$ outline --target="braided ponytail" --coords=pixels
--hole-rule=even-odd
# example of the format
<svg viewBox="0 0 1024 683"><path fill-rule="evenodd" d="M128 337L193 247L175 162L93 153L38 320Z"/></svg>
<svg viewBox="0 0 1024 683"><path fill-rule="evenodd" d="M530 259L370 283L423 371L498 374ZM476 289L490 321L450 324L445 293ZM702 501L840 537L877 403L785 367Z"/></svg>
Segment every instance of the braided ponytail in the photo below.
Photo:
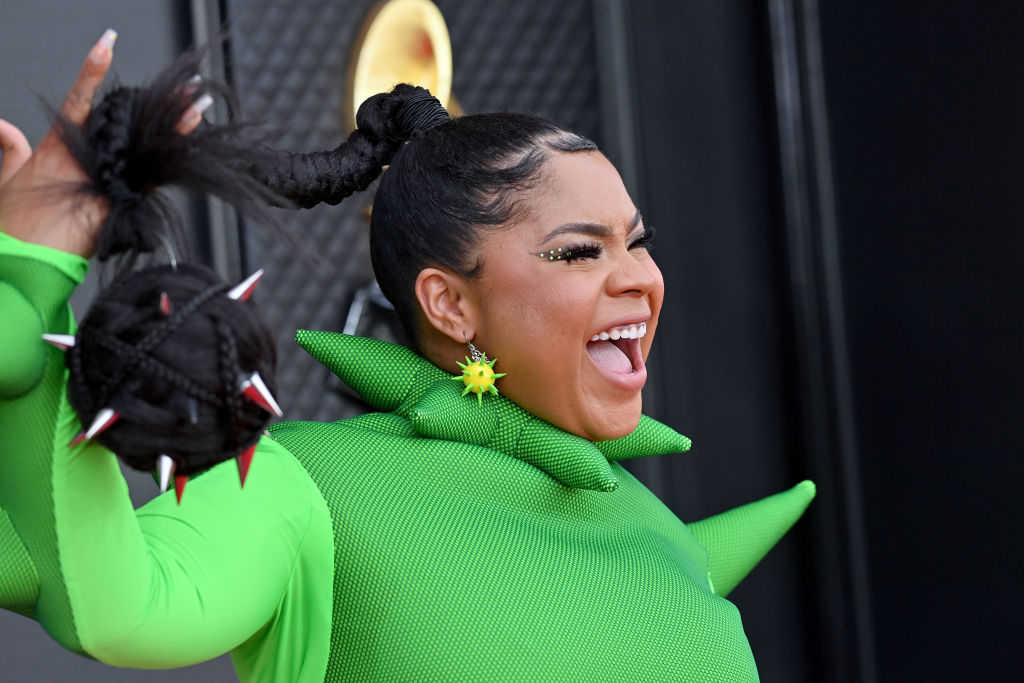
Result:
<svg viewBox="0 0 1024 683"><path fill-rule="evenodd" d="M225 296L227 288L208 270L192 266L162 267L137 271L115 281L93 305L66 357L70 370L69 399L85 425L105 424L93 436L138 470L154 471L165 455L173 460L176 477L196 473L247 450L256 442L269 417L268 406L242 397L242 390L257 374L272 392L276 355L271 335L250 304ZM202 125L187 137L176 132L177 123L199 92L191 77L198 64L198 53L185 55L146 88L115 88L96 106L81 129L59 121L62 137L90 179L80 190L105 198L111 210L100 229L97 248L99 258L153 251L166 239L179 236L178 219L157 188L171 184L216 195L257 219L264 204L310 207L322 202L333 204L374 182L404 143L450 119L437 100L422 88L405 85L367 99L357 114L358 128L334 151L297 155L252 144L239 124ZM227 87L204 81L201 87L233 99Z"/></svg>
<svg viewBox="0 0 1024 683"><path fill-rule="evenodd" d="M356 191L364 190L378 177L404 143L449 119L448 115L437 99L424 88L399 83L391 92L374 95L362 103L356 117L357 127L340 146L330 151L297 154L284 151L267 151L268 159L250 166L249 173L275 194L303 208L310 208L320 203L335 205Z"/></svg>
<svg viewBox="0 0 1024 683"><path fill-rule="evenodd" d="M182 232L179 218L159 188L173 185L196 193L216 195L241 212L263 223L273 220L263 209L269 203L280 203L271 190L248 175L247 167L271 159L271 152L246 138L246 126L236 123L213 125L204 123L185 137L176 128L186 110L203 93L220 95L234 110L235 97L228 86L211 80L194 81L193 77L198 71L201 52L187 52L145 88L116 86L96 104L81 129L59 116L57 124L61 137L89 179L79 190L103 198L109 203L109 212L99 231L96 254L101 261L122 253L146 253L158 249L167 237L180 245Z"/></svg>
<svg viewBox="0 0 1024 683"><path fill-rule="evenodd" d="M95 299L66 355L69 399L85 426L102 426L85 433L116 452L131 467L146 471L158 470L162 455L171 458L176 479L198 473L222 461L239 456L255 444L270 417L266 404L251 400L242 394L258 374L259 384L273 392L277 353L270 330L246 296L229 296L229 288L209 269L186 264L145 268L119 277ZM282 201L247 172L248 167L271 159L270 152L246 139L242 124L202 125L186 137L176 130L185 110L204 92L216 92L232 103L233 93L220 83L195 80L200 54L193 52L183 56L145 88L116 87L97 103L81 129L60 118L57 130L89 178L79 190L105 199L110 209L97 238L97 254L101 261L120 254L134 255L156 250L164 241L180 239L180 219L158 189L168 184L218 196L248 215L261 219L264 206Z"/></svg>

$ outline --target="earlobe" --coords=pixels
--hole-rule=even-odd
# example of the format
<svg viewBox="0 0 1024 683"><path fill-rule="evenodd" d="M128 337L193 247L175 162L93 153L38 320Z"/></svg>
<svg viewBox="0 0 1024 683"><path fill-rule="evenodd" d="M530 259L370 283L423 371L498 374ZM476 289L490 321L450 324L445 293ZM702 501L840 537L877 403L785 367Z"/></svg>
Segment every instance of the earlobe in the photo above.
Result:
<svg viewBox="0 0 1024 683"><path fill-rule="evenodd" d="M476 322L468 285L464 277L446 270L437 268L425 268L418 274L415 285L415 293L428 324L442 334L461 344L474 336Z"/></svg>

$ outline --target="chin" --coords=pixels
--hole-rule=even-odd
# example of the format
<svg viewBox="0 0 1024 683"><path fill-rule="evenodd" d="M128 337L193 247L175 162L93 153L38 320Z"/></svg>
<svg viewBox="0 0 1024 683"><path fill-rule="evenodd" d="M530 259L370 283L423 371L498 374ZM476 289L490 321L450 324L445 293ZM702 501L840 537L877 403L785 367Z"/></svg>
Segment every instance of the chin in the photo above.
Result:
<svg viewBox="0 0 1024 683"><path fill-rule="evenodd" d="M613 440L627 436L637 428L641 415L642 402L638 396L634 407L633 402L618 405L614 410L600 415L596 415L583 426L582 432L576 434L591 441L596 442Z"/></svg>
<svg viewBox="0 0 1024 683"><path fill-rule="evenodd" d="M586 386L575 392L564 393L554 396L547 392L521 392L521 386L509 382L507 389L502 389L503 394L528 412L563 430L593 442L612 440L626 436L635 430L640 420L642 408L642 396L639 389L629 392L609 392L606 386L599 386L600 392L587 391Z"/></svg>

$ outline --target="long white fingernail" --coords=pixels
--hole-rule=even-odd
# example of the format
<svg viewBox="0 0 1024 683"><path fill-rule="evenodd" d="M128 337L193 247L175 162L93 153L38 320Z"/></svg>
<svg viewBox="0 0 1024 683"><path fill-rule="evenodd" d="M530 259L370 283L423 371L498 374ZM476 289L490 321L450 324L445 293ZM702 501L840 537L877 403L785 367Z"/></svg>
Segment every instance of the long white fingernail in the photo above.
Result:
<svg viewBox="0 0 1024 683"><path fill-rule="evenodd" d="M111 28L107 28L101 37L99 43L107 49L112 49L118 36L117 31Z"/></svg>
<svg viewBox="0 0 1024 683"><path fill-rule="evenodd" d="M213 97L207 93L198 98L193 104L192 107L197 113L201 114L207 110L213 103Z"/></svg>
<svg viewBox="0 0 1024 683"><path fill-rule="evenodd" d="M189 97L191 97L200 90L200 86L202 82L202 77L200 74L196 74L187 80L183 88L184 93Z"/></svg>
<svg viewBox="0 0 1024 683"><path fill-rule="evenodd" d="M113 47L116 41L118 34L114 29L108 28L103 34L91 52L90 57L91 60L98 63L104 61L106 55Z"/></svg>

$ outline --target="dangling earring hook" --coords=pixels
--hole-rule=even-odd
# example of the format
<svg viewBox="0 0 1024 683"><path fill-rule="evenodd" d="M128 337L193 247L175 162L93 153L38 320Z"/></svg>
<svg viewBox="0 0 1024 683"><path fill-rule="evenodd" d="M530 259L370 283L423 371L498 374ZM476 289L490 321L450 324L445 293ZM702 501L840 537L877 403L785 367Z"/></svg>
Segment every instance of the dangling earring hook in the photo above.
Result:
<svg viewBox="0 0 1024 683"><path fill-rule="evenodd" d="M480 362L484 355L483 353L478 350L472 342L467 334L463 331L464 337L468 345L470 352L470 356L473 363Z"/></svg>

